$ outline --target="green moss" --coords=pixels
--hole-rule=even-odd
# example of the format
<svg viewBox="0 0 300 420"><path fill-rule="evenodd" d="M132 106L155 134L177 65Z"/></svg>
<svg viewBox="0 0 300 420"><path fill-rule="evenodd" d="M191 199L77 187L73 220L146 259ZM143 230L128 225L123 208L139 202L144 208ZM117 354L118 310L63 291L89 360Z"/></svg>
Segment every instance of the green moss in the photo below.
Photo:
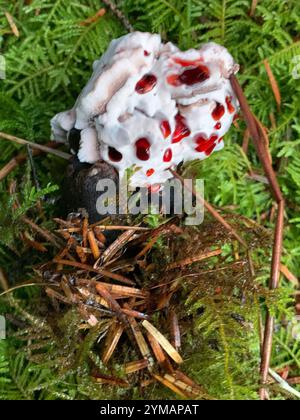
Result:
<svg viewBox="0 0 300 420"><path fill-rule="evenodd" d="M247 158L240 152L245 125L239 121L239 128L231 130L225 139L226 149L201 163L195 162L185 169L186 173L205 179L206 199L236 215L230 218L235 227L242 230L254 253L254 262L258 269L255 284L262 296L241 307L236 297L241 286L249 285L249 294L253 293L253 284L248 282L248 272L229 271L218 276L207 274L199 277L197 285L188 297L188 285L183 284L184 301L178 304L196 322L186 330L184 351L187 357L186 367L189 373L207 389L209 394L217 398L257 399L257 370L259 355L257 336L258 308L268 305L277 316L277 323L272 363L274 369L290 366L292 376L299 376L299 344L293 318L293 287L282 278L282 290L274 294L264 293L270 273L270 230L273 226L268 217L272 206L272 197L267 187L248 178L249 165L258 173L263 172L252 147ZM206 1L192 0L184 2L177 0L121 0L116 2L137 30L157 31L183 48L196 47L202 42L212 40L224 44L241 64L240 77L253 110L269 130L270 148L281 186L287 201L285 238L283 261L296 276L300 276L299 260L300 158L299 80L292 78L300 52L298 36L300 26L300 3L295 0L267 0L259 2L253 19L249 15L251 0ZM98 1L34 0L29 4L0 0L0 11L10 11L21 33L18 39L12 34L4 14L0 14L0 49L7 62L7 80L0 80L0 130L38 142L48 142L50 134L49 120L57 112L71 106L90 75L92 62L104 52L110 41L126 32L120 22L109 12L96 23L87 27L79 26L80 22L95 14L101 5ZM15 293L16 301L1 299L0 311L26 324L27 334L0 342L0 398L22 399L141 398L154 397L173 398L173 394L158 385L147 388L142 396L134 386L131 390L99 386L90 379L91 365L103 368L95 358L94 345L100 332L95 330L83 338L76 329L78 314L72 311L54 322L55 333L41 322L47 305L39 288L33 290L29 288ZM23 166L16 168L10 176L0 182L0 265L8 274L11 285L33 278L32 265L50 259L28 251L18 235L24 228L20 216L26 212L42 226L51 227L51 217L58 212L53 185L61 185L65 164L56 157L36 157L35 162L42 191L36 191ZM177 249L176 260L192 250L198 251L212 244L222 247L224 262L232 263L232 244L227 242L226 235L215 223L207 219L211 227L185 249ZM278 110L262 60L268 58L281 91L283 106ZM21 150L19 146L0 139L0 168ZM17 213L12 210L12 199L7 193L11 180L17 181L17 195L22 207ZM211 297L217 286L225 288L231 299L222 298L218 303ZM165 261L174 261L174 255L160 241L158 251L165 250ZM43 196L49 197L43 201L44 213L41 217L34 204ZM35 348L28 349L26 338L33 334ZM153 226L158 225L162 220L154 216L147 221ZM282 398L279 388L274 388L273 398ZM271 127L270 112L274 115L276 126ZM202 269L207 272L214 267L208 264ZM120 362L116 360L116 371L120 374ZM242 216L250 217L254 222L243 221ZM15 332L14 323L9 323L10 332ZM35 314L37 306L43 313ZM152 282L153 276L144 280ZM53 371L53 365L61 368Z"/></svg>

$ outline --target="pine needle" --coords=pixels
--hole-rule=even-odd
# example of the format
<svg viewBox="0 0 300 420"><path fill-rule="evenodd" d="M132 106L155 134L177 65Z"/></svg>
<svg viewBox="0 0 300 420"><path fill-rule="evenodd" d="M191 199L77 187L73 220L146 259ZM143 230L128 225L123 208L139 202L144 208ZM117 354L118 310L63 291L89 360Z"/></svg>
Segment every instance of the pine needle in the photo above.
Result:
<svg viewBox="0 0 300 420"><path fill-rule="evenodd" d="M106 10L103 8L102 8L93 16L81 22L80 21L80 26L89 26L91 24L96 22L102 17L106 14Z"/></svg>
<svg viewBox="0 0 300 420"><path fill-rule="evenodd" d="M18 38L19 38L20 34L18 29L11 14L9 12L5 12L5 15L12 31L14 35Z"/></svg>
<svg viewBox="0 0 300 420"><path fill-rule="evenodd" d="M43 287L48 286L48 283L24 283L26 284L21 284L17 286L16 286L4 291L5 292L0 293L0 297L6 296L7 295L17 290L29 287L35 287L35 286L39 287Z"/></svg>
<svg viewBox="0 0 300 420"><path fill-rule="evenodd" d="M161 346L166 352L175 362L179 364L183 363L183 359L182 358L176 350L166 338L151 324L146 320L142 322L143 327L156 339Z"/></svg>
<svg viewBox="0 0 300 420"><path fill-rule="evenodd" d="M299 283L300 284L298 279L288 268L288 267L282 264L281 265L280 269L281 271L281 272L285 277L288 280L296 287L299 287Z"/></svg>
<svg viewBox="0 0 300 420"><path fill-rule="evenodd" d="M280 91L279 86L274 75L268 60L264 60L263 62L267 73L272 90L277 104L279 109L280 109L281 103L281 95Z"/></svg>

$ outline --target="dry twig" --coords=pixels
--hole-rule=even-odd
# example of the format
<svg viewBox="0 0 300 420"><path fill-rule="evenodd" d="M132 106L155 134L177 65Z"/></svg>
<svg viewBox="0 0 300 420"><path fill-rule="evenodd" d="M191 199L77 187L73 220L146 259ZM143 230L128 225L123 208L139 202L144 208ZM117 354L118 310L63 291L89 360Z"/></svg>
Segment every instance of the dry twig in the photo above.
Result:
<svg viewBox="0 0 300 420"><path fill-rule="evenodd" d="M0 133L0 138L19 144L25 146L29 145L32 149L36 149L41 151L45 153L52 154L66 160L71 160L69 159L73 156L72 155L58 150L53 149L53 148L36 143L31 142L11 135L1 132Z"/></svg>

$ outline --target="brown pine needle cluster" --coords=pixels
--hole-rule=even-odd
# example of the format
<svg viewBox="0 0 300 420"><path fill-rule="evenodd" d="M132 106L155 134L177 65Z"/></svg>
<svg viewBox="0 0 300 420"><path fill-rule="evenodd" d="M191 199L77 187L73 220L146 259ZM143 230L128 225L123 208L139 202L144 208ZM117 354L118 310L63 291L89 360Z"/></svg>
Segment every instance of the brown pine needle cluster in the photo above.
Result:
<svg viewBox="0 0 300 420"><path fill-rule="evenodd" d="M79 312L82 322L80 329L86 332L96 327L104 319L109 320L102 343L100 356L103 364L109 367L114 357L123 358L120 354L124 341L129 345L135 355L135 359L124 364L125 380L96 371L92 375L98 384L114 385L118 387L129 387L133 374L141 378L139 385L145 387L157 382L164 385L181 398L208 398L203 388L182 372L181 367L184 363L184 356L181 352L183 339L182 334L183 328L172 300L179 288L178 278L178 269L183 276L187 271L191 275L191 267L221 257L222 248L210 249L208 241L193 247L196 255L186 249L190 257L182 258L179 251L176 256L176 260L165 267L165 278L159 275L154 284L145 282L144 274L139 277L139 271L150 274L159 272L160 268L148 258L159 239L174 236L179 238L188 229L179 227L175 219L155 229L138 226L106 226L103 222L90 225L87 217L79 213L70 215L68 220L54 219L59 226L55 233L66 243L53 260L40 268L41 282L47 282L46 293L56 307L75 306ZM168 324L157 322L157 315L167 311ZM117 235L117 239L111 240L112 231ZM215 294L221 294L219 288ZM196 276L201 274L195 271Z"/></svg>

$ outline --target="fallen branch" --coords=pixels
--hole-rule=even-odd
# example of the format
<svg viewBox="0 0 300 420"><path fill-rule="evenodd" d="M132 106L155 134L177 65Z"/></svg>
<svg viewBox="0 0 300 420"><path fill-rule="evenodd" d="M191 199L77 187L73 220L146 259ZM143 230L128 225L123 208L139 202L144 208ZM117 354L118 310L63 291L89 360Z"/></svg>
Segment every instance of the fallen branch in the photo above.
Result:
<svg viewBox="0 0 300 420"><path fill-rule="evenodd" d="M54 148L49 147L36 143L31 142L24 139L13 136L6 133L0 132L0 138L19 144L25 146L29 145L32 149L36 149L49 154L52 154L66 160L71 160L69 159L73 156L72 155L58 150L52 149Z"/></svg>
<svg viewBox="0 0 300 420"><path fill-rule="evenodd" d="M28 160L28 154L24 154L22 153L12 158L0 171L0 181L1 181L20 165L24 163ZM59 145L59 143L55 142L50 142L45 145L45 146L50 148L51 149L56 149ZM32 151L32 156L35 157L40 155L45 152L40 150L36 149Z"/></svg>

